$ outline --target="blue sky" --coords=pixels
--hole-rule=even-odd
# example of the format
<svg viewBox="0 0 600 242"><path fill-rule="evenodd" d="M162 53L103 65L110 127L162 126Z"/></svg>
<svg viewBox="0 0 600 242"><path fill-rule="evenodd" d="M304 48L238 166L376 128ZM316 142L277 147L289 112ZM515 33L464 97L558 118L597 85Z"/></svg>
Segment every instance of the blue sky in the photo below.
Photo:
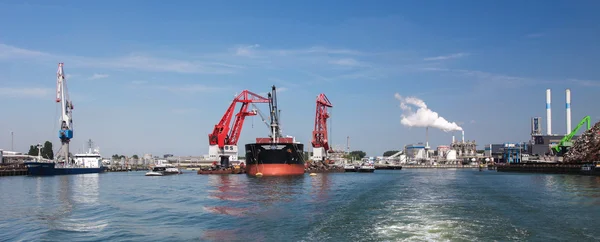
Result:
<svg viewBox="0 0 600 242"><path fill-rule="evenodd" d="M598 1L460 1L306 1L189 1L184 4L171 4L167 1L1 1L0 6L0 99L3 104L3 116L0 120L0 148L11 149L10 130L15 132L15 150L26 151L29 145L48 140L59 146L57 106L54 102L56 63L64 62L74 109L75 137L72 141L72 150L78 152L86 140L93 139L106 157L116 153L129 155L149 153L153 154L200 155L208 152L208 136L236 94L245 89L258 93L266 93L272 84L280 88L279 97L284 133L295 136L309 148L314 119L316 95L324 92L333 104L330 141L343 148L349 135L351 150L363 150L372 156L413 143L425 141L425 129L403 126L400 122L403 112L394 94L422 99L430 109L464 129L467 140L476 140L479 144L527 141L532 116L542 116L545 130L545 88L553 88L553 133L565 133L564 90L571 87L573 126L585 115L590 115L595 123L599 118L600 64ZM239 146L269 132L257 115L246 120ZM450 143L452 134L430 128L430 144L434 146Z"/></svg>

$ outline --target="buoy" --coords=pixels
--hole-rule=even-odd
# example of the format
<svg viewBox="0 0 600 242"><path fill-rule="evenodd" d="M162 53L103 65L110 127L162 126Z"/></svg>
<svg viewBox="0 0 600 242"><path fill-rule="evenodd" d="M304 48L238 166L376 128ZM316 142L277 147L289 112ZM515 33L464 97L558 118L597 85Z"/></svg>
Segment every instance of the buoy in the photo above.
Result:
<svg viewBox="0 0 600 242"><path fill-rule="evenodd" d="M316 176L318 174L314 173L310 173L309 175L312 176Z"/></svg>
<svg viewBox="0 0 600 242"><path fill-rule="evenodd" d="M261 177L264 175L262 173L258 172L255 174L257 177Z"/></svg>

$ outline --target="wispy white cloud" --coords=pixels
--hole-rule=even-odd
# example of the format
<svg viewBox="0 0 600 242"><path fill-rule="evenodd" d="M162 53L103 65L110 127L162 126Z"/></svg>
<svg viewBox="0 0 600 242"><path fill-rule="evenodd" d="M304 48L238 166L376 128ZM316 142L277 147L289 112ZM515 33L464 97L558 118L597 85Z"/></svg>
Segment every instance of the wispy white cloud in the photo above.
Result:
<svg viewBox="0 0 600 242"><path fill-rule="evenodd" d="M361 63L352 58L341 58L343 59L338 59L329 61L330 64L338 65L343 66L359 66L360 64Z"/></svg>
<svg viewBox="0 0 600 242"><path fill-rule="evenodd" d="M55 90L50 88L30 87L0 87L0 98L6 97L11 98L50 98L54 91Z"/></svg>
<svg viewBox="0 0 600 242"><path fill-rule="evenodd" d="M92 67L110 68L121 69L131 69L149 71L159 71L180 73L193 74L226 74L233 73L242 66L211 62L192 61L164 58L159 58L146 55L135 55L131 55L109 59L84 58L88 61L76 62L79 63L84 63L84 65Z"/></svg>
<svg viewBox="0 0 600 242"><path fill-rule="evenodd" d="M51 55L49 54L44 52L32 50L25 49L0 43L0 58L4 59L4 58L8 59L19 58L25 58L46 57Z"/></svg>
<svg viewBox="0 0 600 242"><path fill-rule="evenodd" d="M460 52L462 53L457 53L448 55L432 57L428 57L423 59L423 60L428 61L444 60L453 59L464 57L468 56L469 54L470 53L466 53Z"/></svg>
<svg viewBox="0 0 600 242"><path fill-rule="evenodd" d="M239 65L209 61L198 61L182 59L164 58L141 54L132 54L119 57L107 58L74 56L70 55L56 54L33 50L30 50L4 44L0 44L0 59L27 59L42 60L46 61L51 59L54 60L59 59L64 61L68 65L113 69L128 69L148 71L156 71L182 73L201 74L226 74L233 73L244 67Z"/></svg>
<svg viewBox="0 0 600 242"><path fill-rule="evenodd" d="M260 47L261 46L257 44L253 44L253 45L242 46L238 46L235 51L235 55L240 56L252 57L256 54L255 49L256 49Z"/></svg>
<svg viewBox="0 0 600 242"><path fill-rule="evenodd" d="M109 77L109 75L107 74L98 74L96 73L94 74L89 78L90 80L101 79Z"/></svg>
<svg viewBox="0 0 600 242"><path fill-rule="evenodd" d="M225 49L221 52L205 53L200 55L188 54L180 54L180 58L169 58L159 57L145 53L137 53L114 57L93 57L60 55L22 49L2 44L2 48L11 50L9 54L3 55L26 57L36 60L50 61L58 59L63 60L70 66L100 69L137 70L155 72L166 72L190 74L222 74L243 73L266 70L283 70L304 73L303 82L354 80L375 80L389 77L405 71L412 71L425 67L436 67L442 63L423 61L423 57L408 55L404 52L392 51L386 53L380 52L368 52L349 49L318 46L303 48L292 48L288 49L266 48L258 44L238 45L233 49ZM451 58L456 58L467 53L460 53L445 57L431 57L436 59ZM102 74L96 74L90 79L97 79L108 76ZM190 90L201 91L207 91L197 87Z"/></svg>
<svg viewBox="0 0 600 242"><path fill-rule="evenodd" d="M568 82L570 82L578 85L590 87L600 87L600 81L588 80L572 79L568 79Z"/></svg>
<svg viewBox="0 0 600 242"><path fill-rule="evenodd" d="M288 88L284 87L277 87L277 90L275 91L280 92L284 92L288 90Z"/></svg>
<svg viewBox="0 0 600 242"><path fill-rule="evenodd" d="M314 47L295 49L281 49L269 50L268 52L272 54L282 55L286 56L287 55L301 55L313 54L336 55L365 55L366 53L360 51L348 49L338 48L329 48L321 46L312 46Z"/></svg>

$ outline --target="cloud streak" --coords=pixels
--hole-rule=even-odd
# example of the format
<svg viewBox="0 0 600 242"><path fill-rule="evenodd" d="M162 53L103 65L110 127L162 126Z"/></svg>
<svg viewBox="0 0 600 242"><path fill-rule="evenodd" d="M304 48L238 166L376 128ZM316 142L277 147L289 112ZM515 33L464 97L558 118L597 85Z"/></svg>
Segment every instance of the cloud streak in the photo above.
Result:
<svg viewBox="0 0 600 242"><path fill-rule="evenodd" d="M568 82L575 83L575 84L587 87L600 87L600 81L587 80L573 79L568 79Z"/></svg>
<svg viewBox="0 0 600 242"><path fill-rule="evenodd" d="M108 78L110 76L106 74L98 74L97 73L93 74L89 79L91 80L100 79Z"/></svg>
<svg viewBox="0 0 600 242"><path fill-rule="evenodd" d="M50 54L43 52L32 50L25 49L0 43L0 59L26 58L47 57L51 56Z"/></svg>
<svg viewBox="0 0 600 242"><path fill-rule="evenodd" d="M465 57L471 54L467 53L464 53L460 52L462 53L457 53L443 56L429 57L422 59L425 61L435 61L453 59Z"/></svg>
<svg viewBox="0 0 600 242"><path fill-rule="evenodd" d="M54 91L55 90L50 88L28 87L0 87L0 98L4 97L15 98L50 98Z"/></svg>

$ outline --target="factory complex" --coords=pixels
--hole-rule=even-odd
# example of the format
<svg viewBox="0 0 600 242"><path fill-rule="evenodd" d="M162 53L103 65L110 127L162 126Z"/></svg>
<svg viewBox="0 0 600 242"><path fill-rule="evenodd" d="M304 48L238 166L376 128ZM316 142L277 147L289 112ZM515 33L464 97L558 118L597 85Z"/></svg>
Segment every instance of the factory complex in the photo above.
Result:
<svg viewBox="0 0 600 242"><path fill-rule="evenodd" d="M485 163L489 162L500 163L511 163L532 162L551 163L563 161L563 157L566 152L572 145L572 141L579 137L577 134L581 128L586 125L589 130L591 121L589 116L585 116L578 124L575 128L572 128L571 111L571 94L570 89L566 89L565 93L566 97L566 130L565 134L552 134L551 104L551 90L547 88L546 93L546 132L542 132L542 117L531 117L531 137L528 141L515 143L485 144L483 150L477 150L477 143L474 141L465 141L464 134L462 130L462 139L458 142L452 135L452 142L448 145L441 145L434 149L429 146L428 142L406 145L403 150L389 157L378 157L370 158L381 164L421 164L425 165L446 164L454 164Z"/></svg>

